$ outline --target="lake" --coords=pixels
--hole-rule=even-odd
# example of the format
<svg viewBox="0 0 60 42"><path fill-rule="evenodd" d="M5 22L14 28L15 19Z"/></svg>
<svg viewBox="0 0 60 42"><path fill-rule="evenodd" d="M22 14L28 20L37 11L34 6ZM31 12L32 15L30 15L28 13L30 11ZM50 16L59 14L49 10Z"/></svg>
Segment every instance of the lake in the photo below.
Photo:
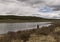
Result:
<svg viewBox="0 0 60 42"><path fill-rule="evenodd" d="M7 33L9 31L14 31L25 30L30 29L37 28L37 26L38 24L40 28L44 26L48 26L47 27L51 25L51 22L27 22L25 23L0 23L0 34Z"/></svg>

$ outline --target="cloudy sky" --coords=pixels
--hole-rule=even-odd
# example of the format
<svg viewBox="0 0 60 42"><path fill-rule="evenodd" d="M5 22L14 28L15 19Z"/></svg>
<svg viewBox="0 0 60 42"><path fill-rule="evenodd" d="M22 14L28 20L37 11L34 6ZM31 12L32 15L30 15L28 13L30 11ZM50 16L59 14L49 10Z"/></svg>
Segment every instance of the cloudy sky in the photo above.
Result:
<svg viewBox="0 0 60 42"><path fill-rule="evenodd" d="M12 15L25 16L34 16L46 18L51 18L52 20L52 18L56 19L60 19L60 0L0 0L0 15Z"/></svg>

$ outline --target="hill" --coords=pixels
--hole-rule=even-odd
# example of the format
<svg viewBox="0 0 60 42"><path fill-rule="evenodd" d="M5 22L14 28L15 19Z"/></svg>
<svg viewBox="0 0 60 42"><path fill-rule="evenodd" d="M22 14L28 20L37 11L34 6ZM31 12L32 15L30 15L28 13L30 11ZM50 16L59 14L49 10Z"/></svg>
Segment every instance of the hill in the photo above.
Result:
<svg viewBox="0 0 60 42"><path fill-rule="evenodd" d="M9 15L4 16L0 15L0 22L42 22L53 21L53 22L56 21L60 22L60 20L58 19L48 19L39 17L31 16L21 16Z"/></svg>

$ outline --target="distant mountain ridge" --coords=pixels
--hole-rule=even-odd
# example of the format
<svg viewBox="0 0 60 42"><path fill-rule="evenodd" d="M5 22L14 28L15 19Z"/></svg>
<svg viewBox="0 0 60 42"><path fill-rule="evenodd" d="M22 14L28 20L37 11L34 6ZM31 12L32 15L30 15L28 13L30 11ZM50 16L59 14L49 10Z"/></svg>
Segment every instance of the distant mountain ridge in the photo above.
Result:
<svg viewBox="0 0 60 42"><path fill-rule="evenodd" d="M58 19L48 19L39 17L33 16L22 16L10 15L6 15L4 16L0 15L0 22L44 22L51 21L55 22L53 21L58 22L60 22L60 20Z"/></svg>

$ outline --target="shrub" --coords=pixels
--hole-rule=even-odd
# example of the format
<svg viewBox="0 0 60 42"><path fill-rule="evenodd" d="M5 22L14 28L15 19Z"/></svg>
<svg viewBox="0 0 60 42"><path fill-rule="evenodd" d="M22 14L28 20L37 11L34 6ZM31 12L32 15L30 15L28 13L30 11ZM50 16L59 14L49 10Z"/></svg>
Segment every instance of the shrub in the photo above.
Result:
<svg viewBox="0 0 60 42"><path fill-rule="evenodd" d="M28 39L29 41L30 33L24 32L20 34L20 36L23 41L24 42L26 42Z"/></svg>

